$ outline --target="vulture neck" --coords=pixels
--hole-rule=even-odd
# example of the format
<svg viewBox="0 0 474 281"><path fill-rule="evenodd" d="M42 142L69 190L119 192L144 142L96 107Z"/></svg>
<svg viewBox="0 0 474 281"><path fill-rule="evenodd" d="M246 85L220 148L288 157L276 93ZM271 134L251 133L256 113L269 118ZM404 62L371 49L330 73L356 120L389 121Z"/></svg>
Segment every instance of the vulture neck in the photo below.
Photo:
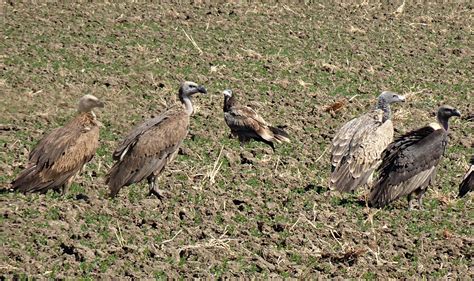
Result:
<svg viewBox="0 0 474 281"><path fill-rule="evenodd" d="M96 115L92 110L86 111L84 111L78 110L78 115L88 115L92 116L92 119L95 120L96 120Z"/></svg>
<svg viewBox="0 0 474 281"><path fill-rule="evenodd" d="M448 131L449 127L448 123L448 119L447 118L443 118L439 116L437 116L437 118L438 122L442 125L445 130Z"/></svg>
<svg viewBox="0 0 474 281"><path fill-rule="evenodd" d="M379 109L383 111L383 116L382 121L383 123L390 119L391 117L391 111L389 103L385 102L385 100L383 99L379 99L377 103L376 109Z"/></svg>
<svg viewBox="0 0 474 281"><path fill-rule="evenodd" d="M233 96L230 97L226 96L224 98L224 103L223 110L224 112L228 112L232 106L233 106L235 101Z"/></svg>
<svg viewBox="0 0 474 281"><path fill-rule="evenodd" d="M181 98L181 102L183 103L185 107L185 111L188 116L191 116L194 110L193 107L191 100L189 96L182 96Z"/></svg>

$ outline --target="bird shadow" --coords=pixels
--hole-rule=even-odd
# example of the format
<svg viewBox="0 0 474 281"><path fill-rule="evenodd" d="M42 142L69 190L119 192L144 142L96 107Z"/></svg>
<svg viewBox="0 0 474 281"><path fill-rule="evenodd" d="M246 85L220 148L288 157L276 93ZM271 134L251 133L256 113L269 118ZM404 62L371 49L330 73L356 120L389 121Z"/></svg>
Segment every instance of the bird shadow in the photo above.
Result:
<svg viewBox="0 0 474 281"><path fill-rule="evenodd" d="M7 188L4 188L0 189L0 194L5 194L12 193L16 192L12 189Z"/></svg>
<svg viewBox="0 0 474 281"><path fill-rule="evenodd" d="M367 206L367 202L366 201L359 198L341 198L338 204L336 205L343 206L348 206L352 205L361 207L365 207Z"/></svg>

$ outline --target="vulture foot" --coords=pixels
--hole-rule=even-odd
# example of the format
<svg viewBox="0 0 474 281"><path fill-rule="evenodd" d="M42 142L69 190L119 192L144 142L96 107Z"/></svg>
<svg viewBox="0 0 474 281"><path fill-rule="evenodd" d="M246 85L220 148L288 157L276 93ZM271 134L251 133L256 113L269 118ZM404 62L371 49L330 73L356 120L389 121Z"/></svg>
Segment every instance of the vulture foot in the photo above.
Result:
<svg viewBox="0 0 474 281"><path fill-rule="evenodd" d="M154 195L159 199L161 200L170 192L163 190L162 190L156 187L154 180L154 178L150 181L149 188L150 186L149 192L149 196Z"/></svg>
<svg viewBox="0 0 474 281"><path fill-rule="evenodd" d="M149 196L154 195L158 198L158 199L163 200L163 198L167 197L168 194L169 196L169 192L161 189L155 188L149 190Z"/></svg>

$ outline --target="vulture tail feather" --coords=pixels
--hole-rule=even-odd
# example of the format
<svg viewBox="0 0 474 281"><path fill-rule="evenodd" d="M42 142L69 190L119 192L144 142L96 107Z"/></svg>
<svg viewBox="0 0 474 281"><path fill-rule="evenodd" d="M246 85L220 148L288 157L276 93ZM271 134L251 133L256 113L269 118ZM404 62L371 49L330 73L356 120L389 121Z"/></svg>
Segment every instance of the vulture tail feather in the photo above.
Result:
<svg viewBox="0 0 474 281"><path fill-rule="evenodd" d="M27 168L18 175L18 176L11 184L12 189L13 189L20 192L25 193L33 191L34 187L35 186L31 186L35 184L32 182L36 179L34 177L36 174L36 166L34 165L32 166Z"/></svg>
<svg viewBox="0 0 474 281"><path fill-rule="evenodd" d="M125 186L128 181L129 177L125 177L121 168L122 167L121 162L117 162L110 170L108 174L106 175L106 179L105 183L109 186L110 193L110 197L115 197L123 186Z"/></svg>
<svg viewBox="0 0 474 281"><path fill-rule="evenodd" d="M288 142L289 143L290 141L289 136L290 138L289 134L282 129L277 127L271 127L271 126L269 127L271 131L274 135L275 139L276 139L280 141Z"/></svg>

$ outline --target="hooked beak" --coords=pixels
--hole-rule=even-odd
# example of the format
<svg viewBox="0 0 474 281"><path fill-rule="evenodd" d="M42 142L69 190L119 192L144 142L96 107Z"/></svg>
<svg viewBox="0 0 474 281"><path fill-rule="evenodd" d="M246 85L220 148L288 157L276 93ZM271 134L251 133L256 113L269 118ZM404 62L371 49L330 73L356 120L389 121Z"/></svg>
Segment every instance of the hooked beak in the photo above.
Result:
<svg viewBox="0 0 474 281"><path fill-rule="evenodd" d="M104 102L100 101L98 101L97 106L98 107L103 108L105 104Z"/></svg>
<svg viewBox="0 0 474 281"><path fill-rule="evenodd" d="M454 116L461 117L461 114L459 110L455 109L452 111L452 115Z"/></svg>
<svg viewBox="0 0 474 281"><path fill-rule="evenodd" d="M205 87L201 85L200 84L197 88L198 92L205 94L207 94L207 91Z"/></svg>
<svg viewBox="0 0 474 281"><path fill-rule="evenodd" d="M398 98L400 102L405 102L406 100L406 98L404 96L400 95L398 95Z"/></svg>

